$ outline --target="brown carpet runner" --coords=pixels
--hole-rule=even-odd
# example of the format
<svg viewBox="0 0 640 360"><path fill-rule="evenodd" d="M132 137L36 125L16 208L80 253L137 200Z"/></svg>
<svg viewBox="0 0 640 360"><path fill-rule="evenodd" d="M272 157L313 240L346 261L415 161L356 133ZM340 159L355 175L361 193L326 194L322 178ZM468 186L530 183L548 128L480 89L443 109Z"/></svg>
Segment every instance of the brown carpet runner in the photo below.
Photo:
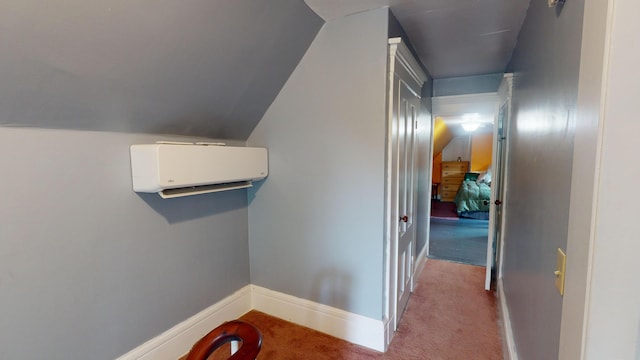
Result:
<svg viewBox="0 0 640 360"><path fill-rule="evenodd" d="M270 316L260 312L252 311L242 316L241 320L254 324L263 334L263 348L257 359L264 360L284 360L293 359L335 360L339 359L352 360L376 359L399 360L472 360L498 360L503 358L499 333L495 293L483 291L484 268L429 259L424 270L418 277L416 290L412 296L399 328L387 352L383 354L335 338ZM226 357L215 354L212 359L226 359ZM228 357L228 347L223 354Z"/></svg>

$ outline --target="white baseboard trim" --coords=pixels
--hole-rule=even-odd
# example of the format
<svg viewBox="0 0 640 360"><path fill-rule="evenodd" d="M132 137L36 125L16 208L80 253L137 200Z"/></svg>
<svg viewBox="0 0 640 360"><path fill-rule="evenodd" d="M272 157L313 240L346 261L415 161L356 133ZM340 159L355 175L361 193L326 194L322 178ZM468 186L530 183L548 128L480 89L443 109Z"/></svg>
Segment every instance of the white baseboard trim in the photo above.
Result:
<svg viewBox="0 0 640 360"><path fill-rule="evenodd" d="M385 351L385 326L381 320L375 320L367 317L264 288L253 285L247 285L233 294L119 357L115 360L174 360L178 359L187 353L194 343L211 330L224 322L238 318L251 310L256 310L336 337L347 341L379 351Z"/></svg>
<svg viewBox="0 0 640 360"><path fill-rule="evenodd" d="M428 249L428 244L425 244L425 245L418 255L416 262L416 265L414 269L414 276L418 276L424 268L428 259L427 257Z"/></svg>
<svg viewBox="0 0 640 360"><path fill-rule="evenodd" d="M502 322L502 327L503 351L505 360L518 360L518 355L513 334L509 311L504 292L502 279L500 278L497 282L500 318Z"/></svg>
<svg viewBox="0 0 640 360"><path fill-rule="evenodd" d="M385 350L384 348L385 353L387 351L392 340L395 334L395 317L393 317L389 319L385 319L383 323L384 328Z"/></svg>
<svg viewBox="0 0 640 360"><path fill-rule="evenodd" d="M377 320L321 304L264 288L252 284L253 308L264 313L304 326L365 347L382 352L385 348L385 327L382 320Z"/></svg>
<svg viewBox="0 0 640 360"><path fill-rule="evenodd" d="M116 359L117 360L176 360L185 355L197 340L222 323L239 317L251 310L251 286L247 285L231 295L191 317Z"/></svg>

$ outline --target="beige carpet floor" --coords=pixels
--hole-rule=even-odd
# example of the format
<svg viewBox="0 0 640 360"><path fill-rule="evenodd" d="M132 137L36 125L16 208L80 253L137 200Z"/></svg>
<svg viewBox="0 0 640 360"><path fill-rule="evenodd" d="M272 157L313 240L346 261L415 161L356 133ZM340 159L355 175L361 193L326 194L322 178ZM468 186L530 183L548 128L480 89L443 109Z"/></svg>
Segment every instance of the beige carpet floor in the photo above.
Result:
<svg viewBox="0 0 640 360"><path fill-rule="evenodd" d="M495 294L483 290L484 268L480 267L429 259L422 273L418 276L416 289L411 298L398 330L387 352L383 354L341 340L319 332L278 319L257 311L251 311L240 318L256 326L263 333L263 345L258 360L281 360L296 359L333 360L337 359L354 360L369 359L414 360L496 360L503 359L500 339ZM210 359L225 359L229 353L228 348L222 349L222 354L214 353Z"/></svg>

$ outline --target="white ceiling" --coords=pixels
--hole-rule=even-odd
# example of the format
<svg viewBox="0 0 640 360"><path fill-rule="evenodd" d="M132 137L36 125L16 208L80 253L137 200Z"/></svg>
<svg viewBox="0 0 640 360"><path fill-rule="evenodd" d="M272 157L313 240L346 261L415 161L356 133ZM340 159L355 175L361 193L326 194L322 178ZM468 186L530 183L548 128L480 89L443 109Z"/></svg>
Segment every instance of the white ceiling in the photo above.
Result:
<svg viewBox="0 0 640 360"><path fill-rule="evenodd" d="M508 64L527 10L530 0L305 0L308 6L326 21L354 13L361 12L389 5L391 10L403 27L421 60L435 79L504 72Z"/></svg>

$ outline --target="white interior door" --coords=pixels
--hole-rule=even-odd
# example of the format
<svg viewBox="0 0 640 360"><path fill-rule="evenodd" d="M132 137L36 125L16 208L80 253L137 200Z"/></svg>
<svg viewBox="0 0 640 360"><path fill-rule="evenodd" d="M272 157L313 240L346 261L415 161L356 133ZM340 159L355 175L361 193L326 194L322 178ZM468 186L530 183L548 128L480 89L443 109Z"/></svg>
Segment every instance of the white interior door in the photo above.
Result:
<svg viewBox="0 0 640 360"><path fill-rule="evenodd" d="M496 279L497 267L499 263L502 234L503 221L504 217L503 210L503 206L505 194L505 178L507 159L507 136L510 112L510 89L511 79L510 76L505 78L501 86L499 107L494 128L493 162L492 169L490 221L487 245L487 258L485 282L485 289L489 290L493 281Z"/></svg>
<svg viewBox="0 0 640 360"><path fill-rule="evenodd" d="M423 85L427 78L407 47L400 38L390 38L389 42L388 93L388 134L387 143L385 219L385 320L385 344L389 344L396 330L414 287L414 277L416 257L416 244L417 188L418 184L417 177L418 154L416 154L416 134L421 101L420 95Z"/></svg>
<svg viewBox="0 0 640 360"><path fill-rule="evenodd" d="M416 136L415 132L420 102L420 98L400 79L398 83L398 101L397 114L393 120L398 123L393 127L397 129L397 145L394 151L394 157L398 159L394 175L397 179L397 218L391 221L397 221L397 275L396 288L397 300L396 328L407 305L410 295L413 290L414 278L414 268L416 245L416 238L415 219L416 211L417 181L416 177L417 155L415 151L416 145Z"/></svg>

